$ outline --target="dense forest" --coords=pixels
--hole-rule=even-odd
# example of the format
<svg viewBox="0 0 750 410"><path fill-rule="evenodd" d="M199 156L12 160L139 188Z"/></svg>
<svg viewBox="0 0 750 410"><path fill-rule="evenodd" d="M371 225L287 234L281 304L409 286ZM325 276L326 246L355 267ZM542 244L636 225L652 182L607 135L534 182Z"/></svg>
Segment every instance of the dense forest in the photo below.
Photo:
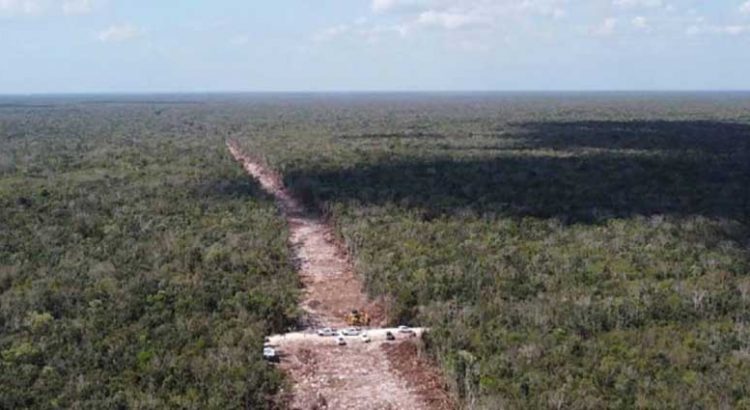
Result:
<svg viewBox="0 0 750 410"><path fill-rule="evenodd" d="M287 241L286 226L268 197L230 159L223 142L231 137L283 175L285 184L309 205L329 217L352 256L371 296L386 299L392 323L429 326L428 351L442 368L454 395L470 408L660 408L741 408L750 406L750 177L750 95L744 94L434 94L240 95L232 96L21 98L0 100L0 408L270 408L284 378L259 359L263 335L296 326L299 285Z"/></svg>
<svg viewBox="0 0 750 410"><path fill-rule="evenodd" d="M750 406L750 311L750 100L743 94L506 94L414 96L405 95L345 96L278 101L253 105L251 118L235 130L247 147L284 175L285 183L301 197L331 217L353 256L371 295L387 298L393 322L431 326L430 350L442 366L455 394L471 408L659 408L668 403L677 408L740 408Z"/></svg>
<svg viewBox="0 0 750 410"><path fill-rule="evenodd" d="M295 324L298 281L286 241L286 227L271 201L227 155L222 130L211 117L211 104L189 104L183 101L108 101L24 99L21 103L3 102L0 107L0 408L91 408L194 409L267 408L274 406L273 397L285 380L261 359L263 336Z"/></svg>

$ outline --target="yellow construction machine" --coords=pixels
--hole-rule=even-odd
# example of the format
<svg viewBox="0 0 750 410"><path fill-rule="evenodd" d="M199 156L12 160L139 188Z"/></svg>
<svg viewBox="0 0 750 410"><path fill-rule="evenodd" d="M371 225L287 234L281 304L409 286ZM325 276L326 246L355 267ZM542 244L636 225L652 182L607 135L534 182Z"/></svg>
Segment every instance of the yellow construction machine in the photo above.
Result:
<svg viewBox="0 0 750 410"><path fill-rule="evenodd" d="M346 321L349 326L357 326L355 327L369 326L370 319L367 313L362 311L356 310L352 310L346 317Z"/></svg>

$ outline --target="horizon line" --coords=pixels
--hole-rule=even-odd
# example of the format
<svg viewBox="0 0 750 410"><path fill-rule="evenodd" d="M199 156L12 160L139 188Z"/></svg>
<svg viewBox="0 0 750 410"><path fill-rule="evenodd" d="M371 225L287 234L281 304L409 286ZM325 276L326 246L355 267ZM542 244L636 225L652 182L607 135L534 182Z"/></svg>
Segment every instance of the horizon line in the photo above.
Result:
<svg viewBox="0 0 750 410"><path fill-rule="evenodd" d="M6 93L0 92L0 98L11 97L45 97L68 96L129 96L160 95L245 95L276 94L280 95L305 94L311 95L334 94L342 95L349 94L502 94L519 94L526 93L533 94L558 93L676 93L750 93L750 89L666 89L521 89L517 90L511 89L483 90L462 89L448 90L402 90L396 89L390 90L364 89L342 90L219 90L213 91L207 90L185 91L100 91L50 92Z"/></svg>

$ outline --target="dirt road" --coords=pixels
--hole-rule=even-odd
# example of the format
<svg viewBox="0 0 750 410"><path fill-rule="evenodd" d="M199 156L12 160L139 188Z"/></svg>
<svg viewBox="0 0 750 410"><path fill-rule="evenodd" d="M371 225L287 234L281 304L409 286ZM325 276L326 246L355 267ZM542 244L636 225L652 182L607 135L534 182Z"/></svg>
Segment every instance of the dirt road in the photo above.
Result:
<svg viewBox="0 0 750 410"><path fill-rule="evenodd" d="M450 409L452 406L436 372L425 358L419 357L422 329L417 329L413 335L394 332L398 339L394 341L385 340L386 329L367 329L372 339L370 343L363 343L359 337L347 337L345 346L336 345L335 338L316 336L313 330L324 326L341 327L345 325L344 316L352 309L380 312L379 305L368 301L362 290L362 283L355 274L343 248L336 243L331 228L318 216L307 211L284 187L280 177L241 150L237 144L230 141L227 145L232 155L265 190L274 196L290 227L290 240L299 261L301 279L304 285L304 294L300 302L306 313L307 331L270 337L271 342L281 354L280 366L294 381L291 403L292 409Z"/></svg>

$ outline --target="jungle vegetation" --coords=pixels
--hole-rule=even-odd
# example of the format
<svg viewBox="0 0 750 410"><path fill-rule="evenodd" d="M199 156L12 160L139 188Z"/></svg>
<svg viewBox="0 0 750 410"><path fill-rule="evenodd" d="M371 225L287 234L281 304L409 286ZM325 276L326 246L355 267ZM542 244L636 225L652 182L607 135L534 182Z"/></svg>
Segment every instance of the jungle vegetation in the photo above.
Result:
<svg viewBox="0 0 750 410"><path fill-rule="evenodd" d="M270 199L248 178L227 153L222 135L209 118L213 111L204 104L157 101L91 101L84 99L59 99L48 101L38 98L0 103L0 409L40 408L253 409L274 407L273 397L285 380L261 358L264 335L285 330L296 322L297 276L286 241L286 226Z"/></svg>
<svg viewBox="0 0 750 410"><path fill-rule="evenodd" d="M328 216L352 255L370 295L387 299L392 323L431 326L427 349L440 365L454 394L469 408L741 408L750 406L750 188L750 95L741 93L489 94L296 94L212 96L17 98L0 102L0 407L267 408L284 380L258 359L263 334L293 327L299 317L295 307L298 286L283 224L271 201L228 158L223 141L232 137L283 175L285 183L312 208Z"/></svg>
<svg viewBox="0 0 750 410"><path fill-rule="evenodd" d="M602 94L347 95L268 102L251 106L251 118L237 126L235 135L285 177L285 183L310 205L331 217L353 256L370 294L388 299L393 322L432 326L428 349L440 363L455 394L470 408L742 408L750 406L750 311L750 96L746 94Z"/></svg>

